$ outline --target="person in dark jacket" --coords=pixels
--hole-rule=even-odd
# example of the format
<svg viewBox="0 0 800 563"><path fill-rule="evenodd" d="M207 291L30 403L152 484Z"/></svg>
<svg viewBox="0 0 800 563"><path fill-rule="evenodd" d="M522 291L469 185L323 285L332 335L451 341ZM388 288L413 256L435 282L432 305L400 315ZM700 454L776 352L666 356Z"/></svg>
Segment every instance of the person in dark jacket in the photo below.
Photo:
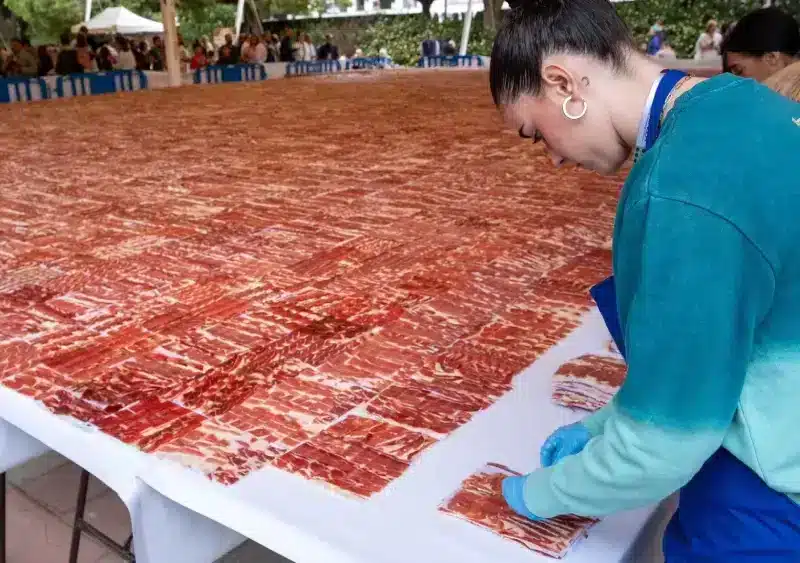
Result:
<svg viewBox="0 0 800 563"><path fill-rule="evenodd" d="M71 45L71 38L69 34L65 33L60 37L61 49L57 57L55 69L56 73L60 75L77 74L83 72L83 68L78 59L76 50Z"/></svg>
<svg viewBox="0 0 800 563"><path fill-rule="evenodd" d="M239 63L240 55L240 47L234 45L232 34L225 34L225 43L219 50L217 64L222 65L234 65Z"/></svg>
<svg viewBox="0 0 800 563"><path fill-rule="evenodd" d="M133 51L136 62L136 69L142 71L146 71L151 70L151 64L148 53L148 47L146 42L142 41L134 47Z"/></svg>
<svg viewBox="0 0 800 563"><path fill-rule="evenodd" d="M293 40L293 29L287 28L281 41L280 46L280 62L293 62L295 58Z"/></svg>
<svg viewBox="0 0 800 563"><path fill-rule="evenodd" d="M325 34L325 43L318 48L317 53L317 58L320 60L339 60L339 54L338 47L332 43L332 36L329 34Z"/></svg>
<svg viewBox="0 0 800 563"><path fill-rule="evenodd" d="M47 46L42 45L38 47L37 52L39 60L38 75L41 76L45 76L49 74L54 68L53 60L48 50Z"/></svg>

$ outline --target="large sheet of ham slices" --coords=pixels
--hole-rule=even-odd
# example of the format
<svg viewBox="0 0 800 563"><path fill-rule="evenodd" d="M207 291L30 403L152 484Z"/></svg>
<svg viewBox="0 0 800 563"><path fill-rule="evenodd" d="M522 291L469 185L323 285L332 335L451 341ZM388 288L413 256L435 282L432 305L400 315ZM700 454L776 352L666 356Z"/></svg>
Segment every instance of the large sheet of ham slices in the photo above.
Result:
<svg viewBox="0 0 800 563"><path fill-rule="evenodd" d="M425 451L510 390L513 377L576 328L591 305L587 289L610 273L609 243L620 178L601 178L584 171L554 172L541 150L502 133L482 73L387 73L367 83L292 80L290 101L274 105L289 92L281 81L255 85L184 89L1 108L3 146L14 158L0 160L4 185L0 193L0 384L163 460L171 460L227 485L270 464L360 498L372 496L401 474ZM459 104L441 101L457 93Z"/></svg>

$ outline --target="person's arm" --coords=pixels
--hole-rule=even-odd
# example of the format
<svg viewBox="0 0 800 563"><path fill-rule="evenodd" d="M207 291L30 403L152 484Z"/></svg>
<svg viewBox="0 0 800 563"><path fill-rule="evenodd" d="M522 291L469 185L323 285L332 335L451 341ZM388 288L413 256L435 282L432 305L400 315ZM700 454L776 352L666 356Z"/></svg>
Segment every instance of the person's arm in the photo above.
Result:
<svg viewBox="0 0 800 563"><path fill-rule="evenodd" d="M613 408L611 402L603 407L585 417L580 421L588 430L592 437L596 437L602 434L606 422L610 416Z"/></svg>
<svg viewBox="0 0 800 563"><path fill-rule="evenodd" d="M622 388L608 408L597 415L592 431L596 435L580 453L567 457L550 468L538 470L527 477L522 491L528 511L541 518L570 513L595 517L656 502L682 487L721 445L737 408L754 339L754 329L770 306L774 284L772 269L757 247L732 224L706 210L677 201L650 197L626 211L618 237L615 275L620 314L627 350L628 374Z"/></svg>

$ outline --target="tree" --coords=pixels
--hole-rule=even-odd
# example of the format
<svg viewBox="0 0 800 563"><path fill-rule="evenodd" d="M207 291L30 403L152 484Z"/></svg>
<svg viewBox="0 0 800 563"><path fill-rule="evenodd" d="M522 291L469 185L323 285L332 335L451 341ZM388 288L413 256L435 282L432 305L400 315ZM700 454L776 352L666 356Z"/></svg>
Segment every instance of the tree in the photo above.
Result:
<svg viewBox="0 0 800 563"><path fill-rule="evenodd" d="M495 32L500 21L501 17L503 2L505 0L484 0L483 24L486 30L491 33Z"/></svg>
<svg viewBox="0 0 800 563"><path fill-rule="evenodd" d="M56 42L57 38L73 24L82 20L81 8L76 0L6 0L6 6L18 17L27 23L31 39L37 42Z"/></svg>

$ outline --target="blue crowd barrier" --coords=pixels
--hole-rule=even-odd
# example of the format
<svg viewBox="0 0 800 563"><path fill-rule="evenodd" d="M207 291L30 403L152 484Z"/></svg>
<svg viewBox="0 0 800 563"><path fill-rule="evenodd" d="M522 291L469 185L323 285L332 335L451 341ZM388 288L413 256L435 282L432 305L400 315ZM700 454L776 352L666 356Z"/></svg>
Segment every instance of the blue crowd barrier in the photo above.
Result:
<svg viewBox="0 0 800 563"><path fill-rule="evenodd" d="M286 72L287 76L293 76L307 74L329 73L342 71L342 64L337 60L323 60L319 61L299 61L286 64Z"/></svg>
<svg viewBox="0 0 800 563"><path fill-rule="evenodd" d="M49 99L49 91L46 81L40 78L13 78L0 79L0 103L7 103L26 102L44 100Z"/></svg>
<svg viewBox="0 0 800 563"><path fill-rule="evenodd" d="M57 77L55 95L60 98L67 98L79 96L107 94L121 92L127 92L148 89L148 81L146 75L141 71L125 70L97 73L75 74Z"/></svg>
<svg viewBox="0 0 800 563"><path fill-rule="evenodd" d="M348 60L346 63L346 70L380 69L386 68L392 66L392 59L387 57L359 57Z"/></svg>
<svg viewBox="0 0 800 563"><path fill-rule="evenodd" d="M482 57L475 55L454 55L452 56L425 56L420 58L417 64L418 67L426 68L437 67L483 67L484 63Z"/></svg>
<svg viewBox="0 0 800 563"><path fill-rule="evenodd" d="M195 84L212 84L232 82L245 82L266 80L268 76L264 67L259 64L242 64L238 65L217 65L195 70L193 80Z"/></svg>

